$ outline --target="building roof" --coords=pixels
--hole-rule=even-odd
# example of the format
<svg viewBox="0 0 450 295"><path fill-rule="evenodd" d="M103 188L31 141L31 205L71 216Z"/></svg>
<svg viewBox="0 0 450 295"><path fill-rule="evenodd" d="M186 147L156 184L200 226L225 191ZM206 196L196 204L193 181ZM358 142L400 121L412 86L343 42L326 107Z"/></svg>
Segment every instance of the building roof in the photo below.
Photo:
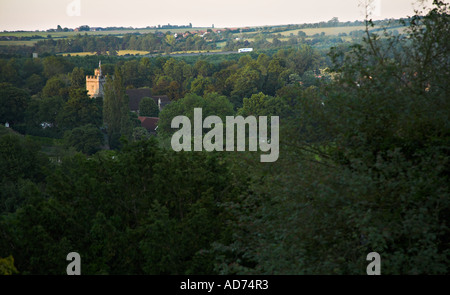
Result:
<svg viewBox="0 0 450 295"><path fill-rule="evenodd" d="M138 118L141 122L141 126L145 128L150 132L155 132L159 119L158 117L149 117L139 116Z"/></svg>
<svg viewBox="0 0 450 295"><path fill-rule="evenodd" d="M143 97L151 97L151 90L148 88L140 88L138 89L127 89L126 92L129 98L129 106L131 111L138 111L139 109L139 104Z"/></svg>
<svg viewBox="0 0 450 295"><path fill-rule="evenodd" d="M158 105L159 98L161 100L160 107L161 109L165 106L170 103L170 100L167 95L162 95L158 96L151 96L151 98L153 98Z"/></svg>
<svg viewBox="0 0 450 295"><path fill-rule="evenodd" d="M139 109L139 104L143 97L149 97L153 99L158 106L159 100L160 99L161 100L160 109L165 108L163 107L170 103L170 100L167 95L153 96L152 97L150 88L140 88L136 89L127 89L126 92L129 98L129 107L131 111L138 111Z"/></svg>

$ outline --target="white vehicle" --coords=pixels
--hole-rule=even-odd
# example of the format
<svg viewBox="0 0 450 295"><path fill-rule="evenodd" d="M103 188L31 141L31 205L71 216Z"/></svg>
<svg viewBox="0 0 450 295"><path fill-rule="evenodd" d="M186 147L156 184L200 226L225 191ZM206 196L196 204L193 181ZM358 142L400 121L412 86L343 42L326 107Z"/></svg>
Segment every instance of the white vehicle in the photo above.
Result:
<svg viewBox="0 0 450 295"><path fill-rule="evenodd" d="M240 53L248 52L252 52L253 50L253 48L241 48L237 51Z"/></svg>

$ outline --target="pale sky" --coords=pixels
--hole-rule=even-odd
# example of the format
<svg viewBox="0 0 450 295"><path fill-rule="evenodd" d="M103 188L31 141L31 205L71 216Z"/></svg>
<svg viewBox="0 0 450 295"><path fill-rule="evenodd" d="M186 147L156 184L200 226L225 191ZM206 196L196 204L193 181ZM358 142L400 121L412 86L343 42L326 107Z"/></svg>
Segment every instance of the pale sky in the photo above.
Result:
<svg viewBox="0 0 450 295"><path fill-rule="evenodd" d="M219 1L215 0L101 0L0 0L0 31L7 30L43 30L51 28L56 28L58 24L63 27L74 28L84 25L106 27L110 26L141 27L170 24L175 25L187 25L191 22L194 27L210 27L213 23L216 28L311 23L329 20L333 17L338 17L340 21L364 20L363 10L358 4L368 0L223 0ZM413 15L415 0L373 0L375 4L373 19L398 18Z"/></svg>

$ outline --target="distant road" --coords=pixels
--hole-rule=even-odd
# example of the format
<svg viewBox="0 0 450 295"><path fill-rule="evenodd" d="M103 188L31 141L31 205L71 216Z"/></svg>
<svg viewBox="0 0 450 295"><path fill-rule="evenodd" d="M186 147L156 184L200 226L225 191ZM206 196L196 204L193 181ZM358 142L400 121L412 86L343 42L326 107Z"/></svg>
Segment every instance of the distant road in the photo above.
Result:
<svg viewBox="0 0 450 295"><path fill-rule="evenodd" d="M229 54L239 54L238 51L225 51L221 52L209 52L191 53L186 53L168 54L154 54L142 55L139 57L156 57L160 55L163 56L179 57L184 56L189 56L208 55Z"/></svg>

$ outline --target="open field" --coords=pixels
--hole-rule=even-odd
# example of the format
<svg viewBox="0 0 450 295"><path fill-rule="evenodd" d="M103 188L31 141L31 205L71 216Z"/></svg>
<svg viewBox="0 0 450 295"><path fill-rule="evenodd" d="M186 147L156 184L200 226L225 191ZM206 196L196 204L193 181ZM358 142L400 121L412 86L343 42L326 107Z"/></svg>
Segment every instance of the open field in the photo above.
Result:
<svg viewBox="0 0 450 295"><path fill-rule="evenodd" d="M175 33L183 33L187 31L207 30L208 28L197 27L195 28L190 28L168 29L129 29L119 30L103 31L99 31L65 32L32 32L34 31L26 32L0 32L0 36L9 36L26 37L37 36L46 37L50 35L54 38L66 38L78 35L78 34L85 35L83 34L92 35L114 35L119 36L130 33L139 33L144 34L149 33L162 32L164 33L169 31Z"/></svg>
<svg viewBox="0 0 450 295"><path fill-rule="evenodd" d="M133 55L145 55L150 53L148 51L132 50L119 50L118 53L119 56L128 55L126 54Z"/></svg>
<svg viewBox="0 0 450 295"><path fill-rule="evenodd" d="M280 34L284 36L288 36L292 33L293 35L297 35L299 31L303 31L306 35L311 36L316 34L320 34L323 32L327 35L337 35L341 33L345 33L347 34L353 31L358 30L364 30L366 26L351 26L347 27L341 27L319 28L310 28L293 30L281 32Z"/></svg>
<svg viewBox="0 0 450 295"><path fill-rule="evenodd" d="M226 46L226 41L221 41L223 42L217 42L216 44L217 48L222 48Z"/></svg>
<svg viewBox="0 0 450 295"><path fill-rule="evenodd" d="M75 52L73 53L66 53L60 54L58 55L69 56L67 55L74 56L88 56L97 54L94 52Z"/></svg>
<svg viewBox="0 0 450 295"><path fill-rule="evenodd" d="M173 52L168 55L170 55L188 54L201 53L210 53L221 52L221 50L217 49L215 50L201 50L181 51ZM119 56L123 56L128 54L131 55L147 55L151 54L147 51L129 50L121 50L117 52ZM96 52L76 52L72 53L63 53L59 55L68 56L69 54L72 56L85 56L96 55ZM168 54L161 54L163 55L167 55Z"/></svg>
<svg viewBox="0 0 450 295"><path fill-rule="evenodd" d="M255 38L243 38L242 41L246 41L253 42L255 41ZM280 37L282 38L277 38L278 40L283 41L287 41L290 39L286 37ZM266 38L267 41L271 43L272 43L274 38Z"/></svg>
<svg viewBox="0 0 450 295"><path fill-rule="evenodd" d="M206 30L209 28L183 28L181 29L131 29L107 31L72 32L0 32L0 37L14 36L19 37L41 36L45 38L50 34L53 39L64 38L68 38L73 37L79 34L96 35L96 36L109 35L120 37L129 33L140 33L142 34L160 32L165 32L169 31L173 33L180 33L188 31ZM284 42L291 34L297 36L299 31L303 31L308 36L312 36L324 32L326 36L337 35L343 33L349 34L350 32L358 30L364 30L366 26L350 26L346 27L313 28L289 30L272 34L283 36L278 38ZM0 46L5 45L18 45L33 46L37 41L45 39L35 39L31 40L0 40ZM242 38L243 40L254 41L254 36L261 32L249 32L244 34L238 33L232 34L236 37ZM141 54L139 55L148 54L148 52L128 50L118 52L121 55L130 54L132 55ZM395 27L393 28L389 28L388 31L396 30L400 33L404 32L405 27ZM96 54L94 53L85 53L69 53L72 55L82 56ZM217 43L218 48L223 48L227 43L223 41ZM272 38L268 38L267 40L272 43ZM373 29L377 29L380 27L376 27Z"/></svg>
<svg viewBox="0 0 450 295"><path fill-rule="evenodd" d="M130 50L119 50L118 53L119 56L123 56L128 54L131 55L146 55L150 53L148 51ZM67 56L70 54L72 56L85 56L96 55L96 52L76 52L72 53L64 53L60 55Z"/></svg>
<svg viewBox="0 0 450 295"><path fill-rule="evenodd" d="M0 36L7 36L26 37L37 36L46 37L50 35L54 38L67 38L75 36L79 34L95 35L99 36L104 35L122 36L129 33L138 33L142 34L160 32L164 33L168 31L175 33L183 33L187 31L207 30L208 28L197 27L199 28L166 29L136 29L114 30L110 31L66 32L0 32ZM288 36L291 34L297 35L298 31L303 31L309 36L323 32L327 35L337 35L340 33L348 33L355 30L364 30L365 26L350 26L346 27L317 28L310 28L291 30L280 32L281 35ZM243 34L248 36L257 34L260 32L249 32ZM16 41L19 42L35 42L41 39L36 39L36 41ZM236 33L233 35L241 35L241 33ZM5 43L10 41L1 41Z"/></svg>
<svg viewBox="0 0 450 295"><path fill-rule="evenodd" d="M127 29L123 30L101 31L93 31L71 32L31 32L33 31L25 32L0 32L0 37L8 37L12 36L19 37L29 37L38 36L46 38L50 35L54 39L64 38L68 38L73 37L79 34L82 35L86 34L91 35L99 36L110 35L118 37L122 37L123 35L131 33L131 34L136 33L144 34L151 33L160 32L164 33L169 31L173 33L183 33L187 31L193 32L199 30L205 31L209 28L203 28L200 27L196 28L191 28L169 29ZM36 39L32 40L11 40L13 41L1 40L0 45L21 45L32 46L39 41L45 39Z"/></svg>
<svg viewBox="0 0 450 295"><path fill-rule="evenodd" d="M170 54L181 54L188 53L186 54L195 53L200 53L215 52L219 52L222 50L216 49L214 50L198 50L182 51L173 52Z"/></svg>
<svg viewBox="0 0 450 295"><path fill-rule="evenodd" d="M276 35L280 34L287 37L291 35L297 36L298 32L302 31L308 36L312 36L316 34L320 34L323 32L327 35L331 36L332 35L337 35L343 33L349 34L350 32L360 30L365 30L365 26L345 26L339 27L317 28L310 28L290 30L274 33L272 33ZM253 39L251 37L260 33L258 32L248 32L241 34L244 36L243 39L249 40ZM395 27L393 28L388 28L388 31L397 30L401 33L406 27ZM241 33L234 33L233 35L240 38ZM378 29L382 27L375 26L373 29Z"/></svg>
<svg viewBox="0 0 450 295"><path fill-rule="evenodd" d="M14 45L19 45L32 46L38 41L32 40L18 40L8 41L0 40L0 46L5 45L9 46Z"/></svg>
<svg viewBox="0 0 450 295"><path fill-rule="evenodd" d="M347 34L351 32L351 31L360 30L364 30L366 26L349 26L347 27L340 27L318 28L308 28L302 29L288 30L280 32L273 33L271 33L276 35L280 34L287 37L291 35L297 36L297 35L299 31L303 31L307 36L312 36L316 34L320 34L323 32L327 35L337 35L341 33L345 33ZM249 32L244 34L244 36L250 36L258 34L260 32ZM239 33L238 33L233 34L237 37L241 34ZM244 39L249 39L244 37Z"/></svg>
<svg viewBox="0 0 450 295"><path fill-rule="evenodd" d="M320 34L323 32L327 35L337 35L343 33L349 34L351 31L365 30L365 26L351 26L347 27L341 27L319 28L314 28L300 29L281 32L280 34L284 36L288 36L292 33L294 36L298 34L299 31L303 31L308 36L312 36L316 34ZM388 28L387 31L397 30L401 33L406 27L398 27L394 28ZM381 27L375 26L375 27L370 30L377 29L381 29Z"/></svg>

